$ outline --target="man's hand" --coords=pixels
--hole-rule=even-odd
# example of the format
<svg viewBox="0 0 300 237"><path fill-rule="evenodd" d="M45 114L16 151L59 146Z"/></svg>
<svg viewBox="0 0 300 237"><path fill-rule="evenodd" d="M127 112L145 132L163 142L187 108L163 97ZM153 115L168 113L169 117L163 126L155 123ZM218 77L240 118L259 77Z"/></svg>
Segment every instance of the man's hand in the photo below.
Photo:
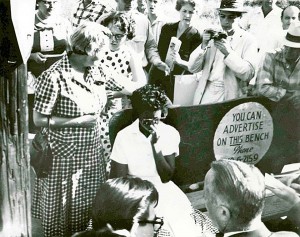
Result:
<svg viewBox="0 0 300 237"><path fill-rule="evenodd" d="M220 40L214 40L214 44L216 48L220 50L224 55L226 58L232 50L231 45L230 47L230 42L226 39L222 39Z"/></svg>
<svg viewBox="0 0 300 237"><path fill-rule="evenodd" d="M170 69L167 64L161 61L158 62L153 65L159 69L159 70L164 71L166 76L170 74Z"/></svg>
<svg viewBox="0 0 300 237"><path fill-rule="evenodd" d="M299 110L300 108L300 92L299 90L297 91L292 92L292 94L287 100L291 102L295 109Z"/></svg>
<svg viewBox="0 0 300 237"><path fill-rule="evenodd" d="M31 59L35 61L36 62L42 64L40 63L45 63L46 59L47 61L47 57L45 57L42 53L38 52L34 53L31 53L30 58Z"/></svg>

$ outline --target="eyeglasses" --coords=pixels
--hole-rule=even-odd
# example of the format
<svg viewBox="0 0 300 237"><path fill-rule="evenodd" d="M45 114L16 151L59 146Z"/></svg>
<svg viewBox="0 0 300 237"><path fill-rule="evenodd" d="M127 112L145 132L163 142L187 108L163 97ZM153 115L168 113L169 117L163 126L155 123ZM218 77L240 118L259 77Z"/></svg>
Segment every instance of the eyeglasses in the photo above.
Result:
<svg viewBox="0 0 300 237"><path fill-rule="evenodd" d="M162 217L155 217L155 219L153 220L141 220L137 222L140 224L153 224L154 232L154 237L157 237L159 231L162 227L164 223L164 221Z"/></svg>
<svg viewBox="0 0 300 237"><path fill-rule="evenodd" d="M109 39L111 39L116 38L114 39L119 41L125 36L127 35L125 34L115 34L112 33L108 34Z"/></svg>
<svg viewBox="0 0 300 237"><path fill-rule="evenodd" d="M154 233L153 237L157 237L159 232L162 227L164 223L163 217L155 217L155 219L153 220L141 220L137 221L128 219L120 219L111 221L107 221L112 225L112 227L120 229L123 228L129 230L130 230L133 223L137 223L143 225L148 224L152 224L153 226Z"/></svg>
<svg viewBox="0 0 300 237"><path fill-rule="evenodd" d="M44 1L42 0L42 1L45 5L50 6L51 4L51 6L56 4L59 2L57 1Z"/></svg>
<svg viewBox="0 0 300 237"><path fill-rule="evenodd" d="M145 118L141 120L143 121L140 121L145 125L149 126L152 125L157 124L162 120L166 119L166 115L165 117L161 117L147 118L149 119Z"/></svg>

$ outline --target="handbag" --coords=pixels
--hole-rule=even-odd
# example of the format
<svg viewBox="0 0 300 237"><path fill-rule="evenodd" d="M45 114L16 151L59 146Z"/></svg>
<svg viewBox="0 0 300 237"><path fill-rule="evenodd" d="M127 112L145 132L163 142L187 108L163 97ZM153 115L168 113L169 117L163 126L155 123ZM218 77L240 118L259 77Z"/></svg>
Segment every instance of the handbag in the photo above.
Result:
<svg viewBox="0 0 300 237"><path fill-rule="evenodd" d="M195 92L198 85L198 73L194 74L178 75L174 75L175 79L174 92L174 97L173 104L176 105L184 106L193 105L193 101Z"/></svg>
<svg viewBox="0 0 300 237"><path fill-rule="evenodd" d="M34 137L31 144L30 145L30 163L34 170L38 178L46 178L48 175L52 167L53 159L52 150L51 152L51 147L48 140L48 134L50 130L50 120L48 117L48 127L46 128L42 128Z"/></svg>

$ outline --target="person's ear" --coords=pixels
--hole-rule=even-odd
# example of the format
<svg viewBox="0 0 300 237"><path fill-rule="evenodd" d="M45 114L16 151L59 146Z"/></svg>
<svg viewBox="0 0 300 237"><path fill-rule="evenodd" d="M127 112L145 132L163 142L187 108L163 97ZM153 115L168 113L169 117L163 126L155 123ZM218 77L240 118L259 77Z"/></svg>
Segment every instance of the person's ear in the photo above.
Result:
<svg viewBox="0 0 300 237"><path fill-rule="evenodd" d="M224 222L225 224L226 226L227 224L231 218L231 213L228 207L224 205L220 205L218 209L218 215L220 218L223 224Z"/></svg>

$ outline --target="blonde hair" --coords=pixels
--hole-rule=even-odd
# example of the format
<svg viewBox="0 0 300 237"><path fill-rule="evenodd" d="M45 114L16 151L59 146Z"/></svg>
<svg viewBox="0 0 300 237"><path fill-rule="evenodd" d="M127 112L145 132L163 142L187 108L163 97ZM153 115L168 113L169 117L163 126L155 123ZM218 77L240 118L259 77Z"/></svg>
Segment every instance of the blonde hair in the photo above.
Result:
<svg viewBox="0 0 300 237"><path fill-rule="evenodd" d="M92 56L98 53L102 46L106 44L106 42L108 39L107 35L109 34L108 30L105 27L93 22L87 22L78 26L74 31L70 37L70 45L72 50L75 51L85 53L88 55Z"/></svg>

